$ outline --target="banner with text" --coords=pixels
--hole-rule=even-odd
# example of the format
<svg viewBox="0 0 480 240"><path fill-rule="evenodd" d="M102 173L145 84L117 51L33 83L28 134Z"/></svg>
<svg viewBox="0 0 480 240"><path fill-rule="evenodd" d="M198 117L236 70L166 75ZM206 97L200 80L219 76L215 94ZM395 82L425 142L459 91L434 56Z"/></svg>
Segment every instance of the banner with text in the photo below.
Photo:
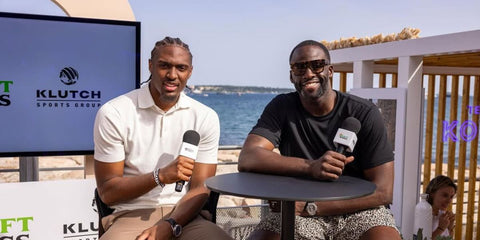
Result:
<svg viewBox="0 0 480 240"><path fill-rule="evenodd" d="M94 199L94 190L96 186L94 179L81 180L48 181L38 182L6 183L0 184L0 229L0 240L25 240L29 239L38 240L96 240L98 237L98 218L96 206Z"/></svg>

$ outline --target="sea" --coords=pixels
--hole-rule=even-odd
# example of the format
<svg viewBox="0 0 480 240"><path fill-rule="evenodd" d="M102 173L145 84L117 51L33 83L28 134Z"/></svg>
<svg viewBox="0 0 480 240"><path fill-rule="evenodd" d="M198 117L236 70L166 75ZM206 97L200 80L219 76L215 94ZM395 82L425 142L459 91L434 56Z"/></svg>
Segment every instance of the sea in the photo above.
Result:
<svg viewBox="0 0 480 240"><path fill-rule="evenodd" d="M265 106L278 94L274 93L231 93L227 94L223 93L210 93L206 94L188 94L193 98L201 102L215 110L219 116L221 132L220 141L220 146L242 146L246 137L262 113ZM436 147L436 126L438 110L438 104L435 104L434 126L433 127L434 131L432 151L433 158L435 158ZM448 155L448 142L443 142L443 161L445 162ZM446 115L445 119L449 121L450 100L447 97ZM468 165L470 154L470 144L467 144L467 165ZM458 161L458 151L460 141L456 141L456 158ZM458 114L457 118L460 122L461 103L459 100ZM425 133L426 110L424 111L423 134ZM470 100L470 105L473 105L473 96ZM434 103L438 103L438 98L436 98ZM456 130L459 131L460 123ZM469 114L470 120L473 114ZM435 159L431 160L435 163ZM427 104L425 100L425 106ZM423 138L423 144L425 144Z"/></svg>
<svg viewBox="0 0 480 240"><path fill-rule="evenodd" d="M246 137L252 128L257 122L265 107L277 94L271 93L231 93L227 94L221 93L209 93L207 94L188 94L193 98L210 107L217 112L220 120L220 146L242 146Z"/></svg>

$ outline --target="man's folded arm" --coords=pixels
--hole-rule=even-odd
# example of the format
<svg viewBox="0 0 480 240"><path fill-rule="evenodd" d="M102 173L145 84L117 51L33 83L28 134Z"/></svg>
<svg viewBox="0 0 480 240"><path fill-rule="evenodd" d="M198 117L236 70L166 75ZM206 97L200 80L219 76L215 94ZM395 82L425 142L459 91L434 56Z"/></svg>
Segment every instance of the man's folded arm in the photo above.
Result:
<svg viewBox="0 0 480 240"><path fill-rule="evenodd" d="M254 134L249 134L246 139L239 157L238 170L241 172L254 172L272 174L291 176L304 176L309 173L310 166L307 160L300 158L283 156L276 152L274 152L274 145L267 139L261 136Z"/></svg>

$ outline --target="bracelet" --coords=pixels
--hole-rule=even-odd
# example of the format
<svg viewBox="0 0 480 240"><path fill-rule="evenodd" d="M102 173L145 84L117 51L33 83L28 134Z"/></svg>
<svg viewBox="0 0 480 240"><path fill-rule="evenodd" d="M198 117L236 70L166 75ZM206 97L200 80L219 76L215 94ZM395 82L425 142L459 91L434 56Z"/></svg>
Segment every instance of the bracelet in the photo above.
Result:
<svg viewBox="0 0 480 240"><path fill-rule="evenodd" d="M162 188L165 187L165 184L160 181L158 173L159 169L160 168L156 168L153 172L153 176L155 181L157 185L157 186L161 186Z"/></svg>

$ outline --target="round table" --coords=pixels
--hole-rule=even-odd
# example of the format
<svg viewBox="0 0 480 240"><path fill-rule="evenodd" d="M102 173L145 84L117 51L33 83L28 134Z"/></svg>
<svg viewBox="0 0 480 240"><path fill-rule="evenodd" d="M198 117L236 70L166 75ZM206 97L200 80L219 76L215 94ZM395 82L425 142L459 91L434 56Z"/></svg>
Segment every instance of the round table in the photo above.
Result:
<svg viewBox="0 0 480 240"><path fill-rule="evenodd" d="M340 176L336 181L321 181L309 179L254 173L241 172L218 175L207 179L205 183L208 188L218 193L237 196L270 200L277 200L281 201L282 207L282 228L281 239L293 239L294 235L295 201L318 201L343 200L357 198L371 194L375 191L376 187L374 183L361 179L348 176Z"/></svg>

